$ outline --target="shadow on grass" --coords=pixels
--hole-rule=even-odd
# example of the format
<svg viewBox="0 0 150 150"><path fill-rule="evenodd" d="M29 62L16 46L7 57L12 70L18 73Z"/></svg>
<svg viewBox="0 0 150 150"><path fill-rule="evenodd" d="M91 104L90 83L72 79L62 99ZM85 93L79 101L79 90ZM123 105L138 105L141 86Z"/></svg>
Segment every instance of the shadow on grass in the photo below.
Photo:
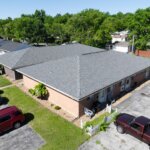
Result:
<svg viewBox="0 0 150 150"><path fill-rule="evenodd" d="M34 115L31 113L25 113L24 116L25 116L25 120L23 125L26 125L27 124L34 119Z"/></svg>
<svg viewBox="0 0 150 150"><path fill-rule="evenodd" d="M4 93L4 91L2 90L0 90L0 95Z"/></svg>
<svg viewBox="0 0 150 150"><path fill-rule="evenodd" d="M0 105L4 105L8 104L9 100L7 97L0 97Z"/></svg>

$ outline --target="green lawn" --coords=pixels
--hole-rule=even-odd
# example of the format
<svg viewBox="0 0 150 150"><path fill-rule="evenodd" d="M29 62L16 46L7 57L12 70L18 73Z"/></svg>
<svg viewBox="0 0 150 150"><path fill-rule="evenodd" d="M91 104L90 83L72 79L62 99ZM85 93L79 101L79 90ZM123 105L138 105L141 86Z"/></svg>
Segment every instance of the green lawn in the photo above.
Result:
<svg viewBox="0 0 150 150"><path fill-rule="evenodd" d="M38 133L45 139L46 143L42 148L42 150L76 150L80 144L82 144L88 137L88 136L84 134L82 130L71 123L58 116L42 106L37 102L27 95L22 92L21 90L16 87L5 88L3 95L1 96L6 97L9 99L9 104L18 106L18 107L22 109L24 113L31 113L34 115L34 119L29 123L33 128Z"/></svg>
<svg viewBox="0 0 150 150"><path fill-rule="evenodd" d="M2 76L0 74L0 87L6 86L11 84L11 82L6 79Z"/></svg>

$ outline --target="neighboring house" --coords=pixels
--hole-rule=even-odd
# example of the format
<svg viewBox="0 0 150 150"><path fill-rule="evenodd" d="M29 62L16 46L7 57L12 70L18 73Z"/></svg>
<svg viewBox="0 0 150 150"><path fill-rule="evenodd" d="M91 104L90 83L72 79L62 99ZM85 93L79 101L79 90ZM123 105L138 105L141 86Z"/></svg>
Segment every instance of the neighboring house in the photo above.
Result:
<svg viewBox="0 0 150 150"><path fill-rule="evenodd" d="M123 42L127 41L128 33L130 32L126 31L122 31L120 32L116 32L112 34L111 35L112 39L112 43L119 42Z"/></svg>
<svg viewBox="0 0 150 150"><path fill-rule="evenodd" d="M113 99L117 97L123 92L127 92L135 86L140 84L149 78L150 74L150 60L143 58L129 55L113 51L105 51L105 50L79 44L70 44L72 45L57 46L41 48L31 48L24 50L3 55L5 57L0 57L0 63L4 65L10 71L15 72L22 75L24 86L28 89L32 88L39 83L43 83L47 88L49 92L49 96L48 101L55 104L59 106L66 111L76 117L78 117L84 114L84 108L86 107L90 109L95 101L99 101L102 105L112 101ZM12 76L11 75L8 71L8 75Z"/></svg>
<svg viewBox="0 0 150 150"><path fill-rule="evenodd" d="M113 43L112 50L125 53L129 53L130 51L130 47L129 42L116 42L114 45Z"/></svg>
<svg viewBox="0 0 150 150"><path fill-rule="evenodd" d="M8 52L18 51L26 48L30 47L28 44L16 42L11 41L7 40L0 39L0 55L2 55Z"/></svg>
<svg viewBox="0 0 150 150"><path fill-rule="evenodd" d="M112 50L120 52L126 53L130 52L130 48L128 40L127 42L128 34L130 32L126 31L122 31L120 32L116 32L111 35L112 37Z"/></svg>

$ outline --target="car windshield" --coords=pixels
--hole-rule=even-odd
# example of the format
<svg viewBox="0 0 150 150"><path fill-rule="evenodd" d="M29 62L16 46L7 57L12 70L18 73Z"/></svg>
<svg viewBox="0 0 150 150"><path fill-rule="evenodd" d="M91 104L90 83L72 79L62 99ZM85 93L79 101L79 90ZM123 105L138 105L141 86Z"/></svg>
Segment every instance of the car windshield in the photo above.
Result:
<svg viewBox="0 0 150 150"><path fill-rule="evenodd" d="M129 120L129 124L133 124L131 123L135 122L136 118L137 117L133 118L130 122Z"/></svg>

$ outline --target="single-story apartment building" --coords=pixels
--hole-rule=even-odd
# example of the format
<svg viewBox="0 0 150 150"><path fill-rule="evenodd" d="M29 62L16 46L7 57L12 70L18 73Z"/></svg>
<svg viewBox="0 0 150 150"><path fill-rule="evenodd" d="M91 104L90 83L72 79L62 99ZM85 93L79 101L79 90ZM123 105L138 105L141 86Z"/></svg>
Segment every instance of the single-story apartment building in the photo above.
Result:
<svg viewBox="0 0 150 150"><path fill-rule="evenodd" d="M28 66L34 65L52 60L55 60L63 57L79 55L84 53L88 53L101 51L105 51L105 50L84 45L78 44L73 44L69 45L54 46L40 47L31 47L23 49L20 51L15 51L10 53L6 53L6 54L1 56L0 59L0 64L3 64L4 68L6 74L11 77L12 80L22 79L22 74L20 74L17 70L17 69Z"/></svg>
<svg viewBox="0 0 150 150"><path fill-rule="evenodd" d="M150 78L150 60L148 59L113 51L105 51L105 50L79 44L72 44L70 45L56 46L41 48L31 48L18 52L14 52L10 54L5 54L3 58L0 56L0 63L2 64L11 71L17 72L18 74L22 75L24 86L28 89L32 88L39 83L43 83L47 87L49 94L48 101L55 104L59 106L66 111L76 117L78 117L84 114L84 109L85 107L90 109L95 101L98 101L102 104L110 102L119 95L123 92L127 92L135 86L140 84L146 80ZM10 59L12 58L16 58L15 60Z"/></svg>

